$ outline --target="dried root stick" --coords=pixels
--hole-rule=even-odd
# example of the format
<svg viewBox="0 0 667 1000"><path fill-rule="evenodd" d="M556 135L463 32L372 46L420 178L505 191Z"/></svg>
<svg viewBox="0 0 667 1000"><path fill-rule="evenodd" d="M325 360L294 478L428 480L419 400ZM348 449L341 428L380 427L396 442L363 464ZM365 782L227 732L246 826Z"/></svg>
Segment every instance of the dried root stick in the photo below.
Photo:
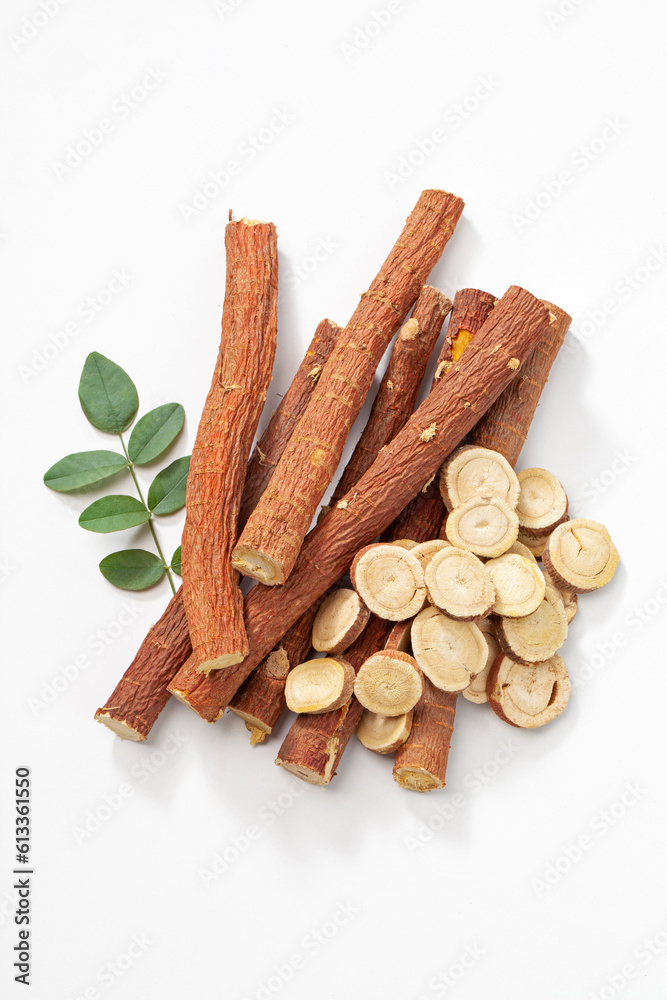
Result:
<svg viewBox="0 0 667 1000"><path fill-rule="evenodd" d="M548 326L549 314L543 305L525 290L513 286L502 298L459 362L455 363L392 442L383 450L346 499L347 506L338 505L311 531L302 548L295 570L280 590L255 585L245 600L245 622L252 651L244 662L206 677L183 668L169 686L210 722L219 718L235 691L304 610L345 572L356 552L383 531L419 490L514 376ZM414 531L402 530L402 536L416 538Z"/></svg>
<svg viewBox="0 0 667 1000"><path fill-rule="evenodd" d="M409 737L397 751L393 771L394 780L402 787L419 793L444 787L456 706L456 694L439 690L426 678L423 697L415 708Z"/></svg>
<svg viewBox="0 0 667 1000"><path fill-rule="evenodd" d="M434 377L434 385L452 365L460 359L465 349L472 341L494 307L496 300L494 295L479 289L463 288L456 292L445 339L438 361Z"/></svg>
<svg viewBox="0 0 667 1000"><path fill-rule="evenodd" d="M329 319L324 319L319 323L302 362L286 392L254 449L248 464L238 520L238 531L242 530L268 484L274 469L288 442L314 391L324 366L334 347L341 328Z"/></svg>
<svg viewBox="0 0 667 1000"><path fill-rule="evenodd" d="M270 382L276 345L278 260L276 230L273 224L244 219L228 224L225 231L226 259L226 286L218 360L194 444L187 483L185 524L182 541L183 597L196 667L204 673L240 662L248 653L249 648L243 622L243 600L236 572L232 569L230 556L236 540L238 515L248 458Z"/></svg>
<svg viewBox="0 0 667 1000"><path fill-rule="evenodd" d="M427 284L420 293L411 316L400 330L385 373L375 398L367 424L329 502L330 509L348 493L375 459L380 449L386 445L404 425L413 412L420 385L429 359L438 338L445 318L451 310L453 304L444 294Z"/></svg>
<svg viewBox="0 0 667 1000"><path fill-rule="evenodd" d="M167 686L192 653L181 587L169 603L162 616L143 641L135 658L105 705L96 712L95 719L123 738L144 742L170 696ZM311 391L309 387L303 385L303 371L310 358L306 357L285 396L293 400L288 407L278 407L270 419L265 433L272 442L284 439L286 427L301 415L298 407L305 407ZM241 510L250 509L257 501L257 479L247 476L241 501ZM249 699L248 713L254 708L263 713L266 700L263 692ZM266 722L270 731L284 708L283 695L273 722ZM262 727L255 729L249 725L256 742L261 738ZM306 659L310 645L294 663ZM312 617L308 622L307 632L309 640Z"/></svg>
<svg viewBox="0 0 667 1000"><path fill-rule="evenodd" d="M251 735L251 746L263 742L267 735L271 734L285 707L285 684L289 670L308 659L312 644L311 636L314 619L324 598L319 598L298 620L283 637L278 648L271 653L236 693L229 706L231 711L244 720Z"/></svg>
<svg viewBox="0 0 667 1000"><path fill-rule="evenodd" d="M390 340L403 322L418 296L427 277L454 231L463 208L461 199L442 191L429 190L422 193L397 242L341 335L321 375L317 388L275 470L268 487L246 525L234 550L233 563L237 570L268 585L281 584L289 577L314 514L336 470L348 433L364 402L372 383L374 373Z"/></svg>
<svg viewBox="0 0 667 1000"><path fill-rule="evenodd" d="M345 705L336 710L319 715L301 714L295 719L280 748L275 763L309 783L323 786L329 783L336 772L341 757L361 718L364 709L353 696ZM391 624L372 615L363 633L346 652L346 659L356 670L370 654L383 647L391 628Z"/></svg>

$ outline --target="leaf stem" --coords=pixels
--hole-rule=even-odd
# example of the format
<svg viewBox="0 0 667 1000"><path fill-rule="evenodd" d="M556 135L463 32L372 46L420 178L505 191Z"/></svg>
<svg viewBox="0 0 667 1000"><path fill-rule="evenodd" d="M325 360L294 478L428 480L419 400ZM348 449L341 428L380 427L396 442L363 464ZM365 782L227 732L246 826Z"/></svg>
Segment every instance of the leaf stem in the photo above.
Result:
<svg viewBox="0 0 667 1000"><path fill-rule="evenodd" d="M150 515L148 523L155 545L168 579L172 594L176 595L176 592L170 568L166 561L154 527L152 512L149 511ZM149 509L144 498L137 478L135 474L133 464L130 458L121 431L118 434L128 465L133 480L140 500L146 509Z"/></svg>

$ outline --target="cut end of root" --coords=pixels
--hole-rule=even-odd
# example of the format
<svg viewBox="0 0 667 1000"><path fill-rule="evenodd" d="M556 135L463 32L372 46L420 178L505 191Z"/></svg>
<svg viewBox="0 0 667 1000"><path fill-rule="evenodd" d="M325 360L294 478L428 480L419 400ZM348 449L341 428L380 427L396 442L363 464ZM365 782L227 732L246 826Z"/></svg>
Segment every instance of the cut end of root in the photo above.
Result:
<svg viewBox="0 0 667 1000"><path fill-rule="evenodd" d="M135 729L122 721L115 719L108 713L103 713L98 711L95 716L95 720L108 728L116 735L122 739L126 739L135 742L142 742L146 740L146 737L142 735Z"/></svg>
<svg viewBox="0 0 667 1000"><path fill-rule="evenodd" d="M444 782L424 768L404 767L399 767L394 769L394 778L400 787L417 792L424 792L444 787Z"/></svg>
<svg viewBox="0 0 667 1000"><path fill-rule="evenodd" d="M271 586L279 585L285 582L285 574L282 566L268 555L248 546L237 546L233 553L232 566L243 575L253 578L266 585Z"/></svg>
<svg viewBox="0 0 667 1000"><path fill-rule="evenodd" d="M280 758L276 758L275 763L278 766L283 768L305 782L322 787L328 784L328 779L316 771L302 764L291 763Z"/></svg>

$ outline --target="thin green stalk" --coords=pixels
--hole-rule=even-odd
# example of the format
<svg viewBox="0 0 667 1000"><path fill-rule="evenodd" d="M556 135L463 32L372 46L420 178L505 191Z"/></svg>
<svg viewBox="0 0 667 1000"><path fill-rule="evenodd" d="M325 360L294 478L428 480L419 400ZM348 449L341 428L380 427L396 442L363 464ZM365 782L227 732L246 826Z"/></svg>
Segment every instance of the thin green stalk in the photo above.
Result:
<svg viewBox="0 0 667 1000"><path fill-rule="evenodd" d="M164 568L173 594L175 595L176 591L171 573L170 567L167 563L160 545L154 528L152 512L150 512L150 517L148 523L158 554ZM128 463L128 467L134 482L139 498L146 509L148 508L143 496L139 483L135 474L133 464L130 459L122 434L118 434L126 458Z"/></svg>

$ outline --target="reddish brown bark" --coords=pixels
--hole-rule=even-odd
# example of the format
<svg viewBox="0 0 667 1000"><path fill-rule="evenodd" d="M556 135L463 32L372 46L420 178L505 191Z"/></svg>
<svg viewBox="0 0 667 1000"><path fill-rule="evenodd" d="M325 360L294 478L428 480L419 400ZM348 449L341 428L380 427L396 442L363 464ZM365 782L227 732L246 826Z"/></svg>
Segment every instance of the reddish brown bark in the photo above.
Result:
<svg viewBox="0 0 667 1000"><path fill-rule="evenodd" d="M186 501L186 519L182 537L183 597L195 662L204 673L242 661L249 649L243 622L243 601L238 575L231 565L230 556L237 537L237 521L249 454L270 383L276 346L278 261L276 228L273 224L242 219L228 224L225 230L226 262L226 283L219 353L213 379L198 428L188 474Z"/></svg>
<svg viewBox="0 0 667 1000"><path fill-rule="evenodd" d="M302 362L266 429L255 447L248 464L238 521L238 534L242 530L264 491L283 452L318 383L323 367L331 353L341 328L330 320L325 318L319 324Z"/></svg>
<svg viewBox="0 0 667 1000"><path fill-rule="evenodd" d="M547 382L550 370L571 323L571 317L558 306L545 302L545 306L550 310L552 321L545 335L538 343L518 377L501 395L474 428L471 438L473 444L498 451L514 466L518 460L542 392Z"/></svg>
<svg viewBox="0 0 667 1000"><path fill-rule="evenodd" d="M374 461L380 449L386 445L404 425L412 413L428 361L439 335L445 318L452 308L452 303L444 294L431 286L425 286L419 295L411 317L404 325L398 335L385 373L375 398L367 424L329 502L329 507L333 507L353 486Z"/></svg>
<svg viewBox="0 0 667 1000"><path fill-rule="evenodd" d="M347 569L357 550L372 541L418 492L420 488L508 384L548 326L550 315L542 303L528 292L515 286L507 291L459 362L454 364L400 432L382 452L354 488L310 533L290 578L280 589L255 586L246 599L246 625L252 653L244 661L208 677L183 669L169 687L209 722L218 719L242 682L262 660L297 617Z"/></svg>
<svg viewBox="0 0 667 1000"><path fill-rule="evenodd" d="M192 652L181 587L169 603L162 616L144 640L135 658L105 705L96 712L95 719L129 739L145 740L157 718L171 695L166 686L188 659ZM293 406L276 408L266 431L272 441L284 438L283 421L293 421L295 415ZM311 359L307 354L294 379L300 390L292 395L304 408L310 395L302 392L302 372ZM255 495L255 486L252 480L244 488L241 504L242 508L249 508ZM136 735L131 735L137 723Z"/></svg>
<svg viewBox="0 0 667 1000"><path fill-rule="evenodd" d="M366 398L377 366L388 344L417 298L425 280L452 234L463 208L463 202L455 196L441 191L430 190L422 193L397 242L342 333L324 369L312 398L277 466L266 490L242 532L233 554L233 564L240 572L271 585L283 583L291 572L314 514L337 468L348 433Z"/></svg>
<svg viewBox="0 0 667 1000"><path fill-rule="evenodd" d="M443 294L431 286L424 286L412 313L417 327L400 333L394 346L386 374L376 397L370 416L341 480L350 490L385 446L405 424L411 414L427 363L451 304ZM230 708L243 718L251 732L251 743L262 742L266 735L270 734L284 707L285 661L270 655L243 684L230 703ZM292 628L298 629L303 619L311 629L314 616L309 608ZM340 482L328 508L323 508L324 515L343 495ZM438 496L440 507L444 513L444 507Z"/></svg>
<svg viewBox="0 0 667 1000"><path fill-rule="evenodd" d="M301 714L297 716L280 748L275 762L305 781L319 785L326 785L335 774L342 755L363 714L363 708L353 696L345 706L334 711L318 715ZM369 655L383 648L393 624L372 615L364 631L351 647L344 654L357 672Z"/></svg>
<svg viewBox="0 0 667 1000"><path fill-rule="evenodd" d="M182 587L171 600L163 616L150 630L132 663L121 679L104 706L96 711L95 719L106 726L122 738L134 741L144 741L170 696L167 687L175 672L175 664L182 664L190 654L191 646L183 604Z"/></svg>
<svg viewBox="0 0 667 1000"><path fill-rule="evenodd" d="M421 792L444 787L456 707L457 694L438 690L428 679L424 677L425 689L424 694L415 708L411 732L407 740L397 751L393 770L394 778L401 787Z"/></svg>
<svg viewBox="0 0 667 1000"><path fill-rule="evenodd" d="M229 705L231 711L244 720L250 733L252 745L262 742L273 730L285 707L285 683L289 670L308 659L312 644L312 624L324 598L323 594L296 622L287 632L277 647L237 691Z"/></svg>
<svg viewBox="0 0 667 1000"><path fill-rule="evenodd" d="M571 322L570 318L561 308L545 302L554 318L544 335L532 352L516 379L512 381L473 429L472 438L475 444L499 451L514 465L524 443L542 390L546 382L549 371ZM444 786L448 754L454 722L455 696L440 692L431 685L432 697L422 699L415 712L412 733L397 755L394 776L401 786L423 791ZM466 296L469 313L474 316L474 296ZM490 312L488 293L478 292L478 296L486 296L485 306ZM455 321L457 293L449 329ZM465 320L470 328L475 326L475 318ZM495 712L503 718L502 713L492 704ZM444 701L452 698L451 707ZM436 742L440 732L441 743ZM415 732L416 722L420 728Z"/></svg>
<svg viewBox="0 0 667 1000"><path fill-rule="evenodd" d="M458 361L464 350L484 323L496 301L492 294L479 289L465 288L455 293L445 340L439 356L432 383L432 391L454 360ZM434 480L427 484L398 517L390 529L383 533L381 541L390 541L404 537L410 537L416 542L426 541L437 537L442 527L446 513L437 484ZM403 522L409 523L418 535L406 535ZM453 356L453 344L456 348Z"/></svg>
<svg viewBox="0 0 667 1000"><path fill-rule="evenodd" d="M451 363L459 360L466 347L473 339L493 308L496 301L495 296L483 290L472 288L463 288L456 292L446 336L439 356L434 378L434 383L438 381Z"/></svg>

